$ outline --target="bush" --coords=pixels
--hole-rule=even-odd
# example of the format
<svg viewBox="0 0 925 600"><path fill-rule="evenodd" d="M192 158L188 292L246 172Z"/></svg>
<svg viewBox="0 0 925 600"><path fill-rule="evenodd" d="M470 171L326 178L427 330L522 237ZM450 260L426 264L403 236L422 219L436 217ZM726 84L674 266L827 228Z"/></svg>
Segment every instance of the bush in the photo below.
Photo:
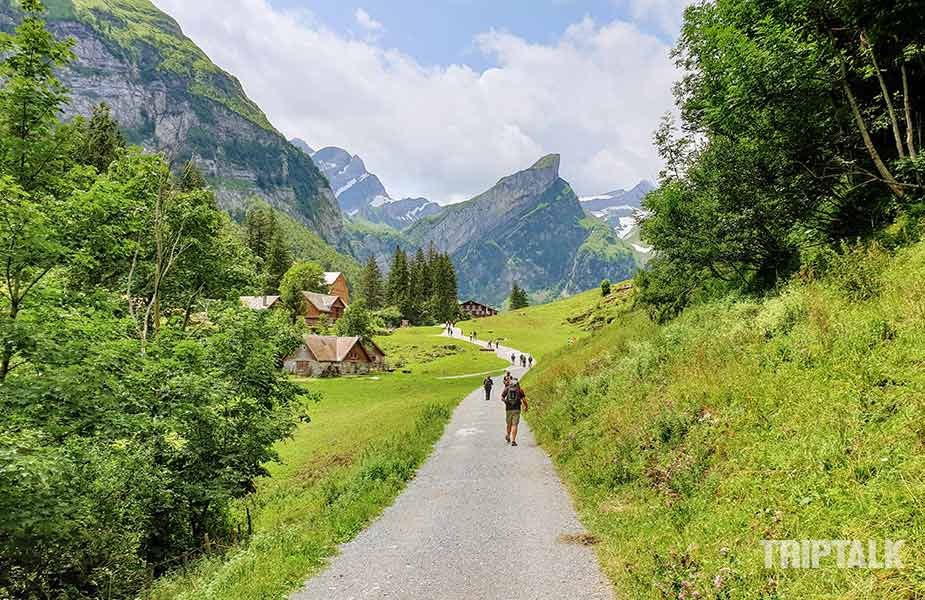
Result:
<svg viewBox="0 0 925 600"><path fill-rule="evenodd" d="M601 296L605 297L609 296L611 292L611 283L608 279L604 279L601 283Z"/></svg>

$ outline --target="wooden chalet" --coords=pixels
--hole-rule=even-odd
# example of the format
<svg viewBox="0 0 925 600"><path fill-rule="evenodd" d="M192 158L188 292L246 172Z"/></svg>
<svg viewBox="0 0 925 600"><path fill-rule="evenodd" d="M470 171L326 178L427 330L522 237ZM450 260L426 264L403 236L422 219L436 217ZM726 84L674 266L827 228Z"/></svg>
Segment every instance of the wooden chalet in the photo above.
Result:
<svg viewBox="0 0 925 600"><path fill-rule="evenodd" d="M324 283L328 290L328 295L340 297L345 306L349 306L350 302L350 298L348 284L346 278L342 272L324 272Z"/></svg>
<svg viewBox="0 0 925 600"><path fill-rule="evenodd" d="M334 377L344 375L363 375L372 372L386 370L385 353L372 341L363 342L360 337L342 337L306 335L302 346L284 360L284 369L291 373L307 377Z"/></svg>
<svg viewBox="0 0 925 600"><path fill-rule="evenodd" d="M469 300L460 304L461 310L473 318L480 318L496 316L499 312L491 307L480 303L473 300Z"/></svg>
<svg viewBox="0 0 925 600"><path fill-rule="evenodd" d="M340 297L310 292L303 292L304 301L302 314L307 325L312 326L317 325L325 316L330 324L336 323L343 315L347 306Z"/></svg>

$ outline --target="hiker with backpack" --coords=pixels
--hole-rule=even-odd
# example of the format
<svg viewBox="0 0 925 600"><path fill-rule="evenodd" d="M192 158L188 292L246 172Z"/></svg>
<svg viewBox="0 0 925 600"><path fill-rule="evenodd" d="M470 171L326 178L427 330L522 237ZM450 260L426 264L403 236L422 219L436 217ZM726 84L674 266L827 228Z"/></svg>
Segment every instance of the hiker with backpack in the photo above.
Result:
<svg viewBox="0 0 925 600"><path fill-rule="evenodd" d="M490 375L484 379L483 385L485 392L485 399L486 401L490 400L492 388L493 388L493 381Z"/></svg>
<svg viewBox="0 0 925 600"><path fill-rule="evenodd" d="M502 399L505 405L506 417L506 430L505 441L513 447L517 446L516 438L517 436L521 410L526 412L529 408L527 398L518 381L512 379L503 392Z"/></svg>

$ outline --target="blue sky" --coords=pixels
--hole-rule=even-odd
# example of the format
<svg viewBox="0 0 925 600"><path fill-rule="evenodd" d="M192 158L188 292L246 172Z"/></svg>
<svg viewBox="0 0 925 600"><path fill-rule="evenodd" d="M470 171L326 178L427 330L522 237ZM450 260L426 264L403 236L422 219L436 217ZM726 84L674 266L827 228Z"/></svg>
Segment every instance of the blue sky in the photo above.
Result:
<svg viewBox="0 0 925 600"><path fill-rule="evenodd" d="M363 10L383 27L377 34L378 43L404 50L426 66L464 63L480 71L495 65L493 60L479 52L473 41L478 34L494 29L507 31L532 43L553 44L568 26L588 16L597 22L610 22L616 20L634 21L633 5L629 1L606 0L365 0L361 4ZM336 0L270 0L273 6L282 9L307 10L319 22L344 33L366 39L370 32L358 24L356 17L357 4ZM660 31L657 22L641 22L641 29L655 34L670 42L674 35Z"/></svg>
<svg viewBox="0 0 925 600"><path fill-rule="evenodd" d="M560 175L582 196L633 186L642 179L656 179L661 166L651 138L661 116L675 109L670 88L679 75L669 56L686 0L154 0L155 4L176 18L186 34L221 67L238 77L247 92L285 136L305 139L312 147L338 146L362 157L371 173L378 174L392 197L422 196L441 203L459 202L486 190L503 176L525 168L547 153L562 154Z"/></svg>

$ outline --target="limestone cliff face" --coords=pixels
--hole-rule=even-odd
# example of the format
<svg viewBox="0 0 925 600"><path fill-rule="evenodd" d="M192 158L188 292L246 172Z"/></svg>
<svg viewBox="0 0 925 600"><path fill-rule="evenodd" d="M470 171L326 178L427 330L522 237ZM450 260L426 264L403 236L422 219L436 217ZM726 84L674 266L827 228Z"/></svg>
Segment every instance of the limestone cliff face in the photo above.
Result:
<svg viewBox="0 0 925 600"><path fill-rule="evenodd" d="M569 183L559 177L559 155L549 155L528 169L502 179L491 189L467 202L445 208L441 213L420 221L406 232L412 243L427 247L432 241L439 249L450 253L459 272L460 295L499 305L507 296L515 281L540 300L547 300L597 286L604 277L619 281L636 270L631 250L604 225L589 221Z"/></svg>
<svg viewBox="0 0 925 600"><path fill-rule="evenodd" d="M185 37L175 21L146 0L127 2L103 2L99 0L56 0L49 4L48 28L59 38L74 38L77 61L59 75L71 92L71 101L64 116L89 115L96 103L108 102L130 142L165 153L175 166L193 159L213 184L222 207L233 214L242 212L249 198L259 196L313 229L329 242L339 241L342 235L342 217L330 186L306 154L294 147L271 125L259 107L247 97L237 79L218 68L192 41ZM12 30L19 18L11 0L0 0L0 29Z"/></svg>

